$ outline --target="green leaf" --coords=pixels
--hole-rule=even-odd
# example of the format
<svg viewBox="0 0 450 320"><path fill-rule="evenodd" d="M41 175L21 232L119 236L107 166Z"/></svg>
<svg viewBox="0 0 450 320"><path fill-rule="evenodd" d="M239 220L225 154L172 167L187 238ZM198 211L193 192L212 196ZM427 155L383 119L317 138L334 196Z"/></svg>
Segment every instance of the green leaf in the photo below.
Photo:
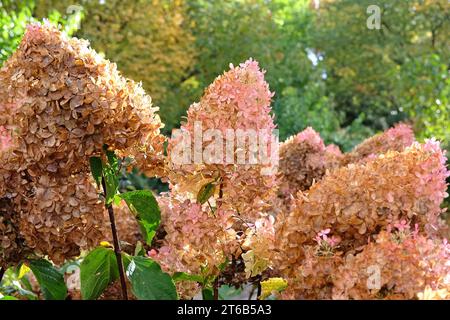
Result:
<svg viewBox="0 0 450 320"><path fill-rule="evenodd" d="M183 272L176 272L172 277L172 278L175 282L184 281L192 281L202 283L204 282L204 278L202 276L198 275L193 275Z"/></svg>
<svg viewBox="0 0 450 320"><path fill-rule="evenodd" d="M203 300L214 300L214 293L212 288L205 288L202 290L202 294Z"/></svg>
<svg viewBox="0 0 450 320"><path fill-rule="evenodd" d="M113 250L102 247L98 247L89 253L84 259L80 266L81 293L84 300L95 300L100 296L110 283L116 280L119 276L117 261Z"/></svg>
<svg viewBox="0 0 450 320"><path fill-rule="evenodd" d="M161 217L159 206L154 196L150 190L140 190L136 191L131 191L120 195L121 198L126 201L127 204L131 211L135 214L144 236L145 240L147 244L151 245L152 240L160 223Z"/></svg>
<svg viewBox="0 0 450 320"><path fill-rule="evenodd" d="M117 195L119 186L119 179L116 173L111 170L110 168L106 168L105 170L104 168L104 176L106 188L106 205L110 205L114 200L116 195Z"/></svg>
<svg viewBox="0 0 450 320"><path fill-rule="evenodd" d="M90 164L91 172L96 183L99 189L100 187L101 189L101 184L103 171L103 167L101 158L97 157L91 157L90 160Z"/></svg>
<svg viewBox="0 0 450 320"><path fill-rule="evenodd" d="M64 300L67 295L67 288L65 283L63 274L56 270L51 263L43 259L38 260L31 260L29 266L36 278L39 284L40 284L41 290L46 300Z"/></svg>
<svg viewBox="0 0 450 320"><path fill-rule="evenodd" d="M119 162L117 157L114 152L115 151L107 150L106 149L106 154L108 161L108 163L112 170L116 173L118 173L119 169Z"/></svg>
<svg viewBox="0 0 450 320"><path fill-rule="evenodd" d="M130 255L124 252L122 252L122 257L124 268L126 271L128 267L132 260L133 256Z"/></svg>
<svg viewBox="0 0 450 320"><path fill-rule="evenodd" d="M26 265L23 263L22 265L21 263L18 273L18 279L22 279L29 271L30 273L30 268Z"/></svg>
<svg viewBox="0 0 450 320"><path fill-rule="evenodd" d="M178 299L175 285L172 279L168 274L163 272L158 264L149 258L143 257L133 257L133 258L127 269L127 275L131 282L133 294L140 300L174 300Z"/></svg>
<svg viewBox="0 0 450 320"><path fill-rule="evenodd" d="M107 206L114 202L115 199L118 192L119 184L119 162L117 157L114 152L115 151L107 150L104 145L106 155L109 162L103 167L103 176L105 180L106 190L106 204Z"/></svg>
<svg viewBox="0 0 450 320"><path fill-rule="evenodd" d="M197 196L197 202L201 204L203 204L206 202L214 195L216 187L216 182L212 181L203 185L200 189Z"/></svg>
<svg viewBox="0 0 450 320"><path fill-rule="evenodd" d="M117 206L119 206L122 200L122 197L121 199L120 194L116 194L113 199L113 203Z"/></svg>
<svg viewBox="0 0 450 320"><path fill-rule="evenodd" d="M4 296L0 298L0 300L18 300L18 298L11 296Z"/></svg>
<svg viewBox="0 0 450 320"><path fill-rule="evenodd" d="M136 245L135 251L134 255L137 256L145 256L146 254L145 248L144 247L141 241L138 241Z"/></svg>
<svg viewBox="0 0 450 320"><path fill-rule="evenodd" d="M232 300L239 299L239 298L242 294L243 289L241 288L243 287L237 288L236 288L233 286L226 285L222 285L218 290L219 290L219 299L222 300Z"/></svg>

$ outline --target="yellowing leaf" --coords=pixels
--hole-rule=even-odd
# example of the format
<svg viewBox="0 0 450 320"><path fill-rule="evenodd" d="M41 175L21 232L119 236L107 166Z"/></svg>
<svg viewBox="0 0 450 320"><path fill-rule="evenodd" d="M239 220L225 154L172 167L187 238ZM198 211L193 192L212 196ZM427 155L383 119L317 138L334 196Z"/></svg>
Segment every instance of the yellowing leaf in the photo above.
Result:
<svg viewBox="0 0 450 320"><path fill-rule="evenodd" d="M287 281L282 278L268 278L270 279L261 282L261 288L262 292L259 298L259 300L263 300L270 296L271 294L285 290L288 284Z"/></svg>
<svg viewBox="0 0 450 320"><path fill-rule="evenodd" d="M30 273L30 269L27 265L23 264L22 264L19 270L18 278L20 279L24 277L29 271Z"/></svg>
<svg viewBox="0 0 450 320"><path fill-rule="evenodd" d="M101 243L100 241L100 246L108 248L112 248L113 246L107 241L102 241Z"/></svg>
<svg viewBox="0 0 450 320"><path fill-rule="evenodd" d="M250 250L245 253L241 255L243 259L245 264L245 270L247 279L248 278L255 276L262 273L265 269L266 270L269 264L268 261L257 256L255 254L253 250Z"/></svg>

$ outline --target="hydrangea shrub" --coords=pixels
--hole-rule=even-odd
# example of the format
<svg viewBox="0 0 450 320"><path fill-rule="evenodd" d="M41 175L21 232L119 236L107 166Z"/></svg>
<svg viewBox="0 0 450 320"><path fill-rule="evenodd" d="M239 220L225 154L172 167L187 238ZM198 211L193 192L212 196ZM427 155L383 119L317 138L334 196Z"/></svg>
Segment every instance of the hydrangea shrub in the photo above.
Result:
<svg viewBox="0 0 450 320"><path fill-rule="evenodd" d="M278 143L271 111L271 92L257 61L250 59L219 76L205 91L200 101L191 105L179 131L172 134L165 153L158 111L140 85L121 76L115 65L101 57L85 41L67 37L56 28L44 23L30 25L18 49L0 71L0 268L34 263L36 257L46 257L57 265L82 257L81 271L66 278L68 293L72 298L119 299L128 288L132 299L176 298L190 299L202 292L204 298L218 298L219 285L248 285L263 286L262 299L272 295L282 299L450 299L450 279L448 227L441 216L444 212L441 205L446 196L448 172L445 154L438 141L431 139L418 143L409 125L399 124L363 142L347 154L334 145L325 145L318 132L308 128L282 143ZM108 187L120 173L119 166L133 167L150 176L158 176L169 183L170 191L154 197L150 191L133 192L134 202L114 188L111 195ZM251 144L228 144L227 134L254 130L265 143L267 154L277 153L278 167L271 162L239 162L256 156ZM95 277L104 277L104 287L87 287L90 267L96 270ZM121 256L127 269L127 279L117 279L114 261L119 265ZM99 256L104 257L112 269L96 269ZM164 283L163 290L144 290L156 283ZM187 162L179 162L179 155L187 150ZM121 240L124 253L118 250L116 236ZM156 276L162 282L141 282ZM213 144L224 152L210 151ZM197 161L195 152L200 150L202 159ZM115 166L114 175L105 174Z"/></svg>

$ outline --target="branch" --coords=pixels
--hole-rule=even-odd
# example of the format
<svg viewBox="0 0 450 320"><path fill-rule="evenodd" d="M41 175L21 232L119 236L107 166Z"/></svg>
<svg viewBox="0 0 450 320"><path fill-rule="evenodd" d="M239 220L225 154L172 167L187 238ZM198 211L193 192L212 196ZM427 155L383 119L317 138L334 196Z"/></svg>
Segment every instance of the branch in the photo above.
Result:
<svg viewBox="0 0 450 320"><path fill-rule="evenodd" d="M217 276L216 280L214 282L214 300L219 300L219 276Z"/></svg>
<svg viewBox="0 0 450 320"><path fill-rule="evenodd" d="M124 269L122 260L120 243L118 237L115 221L114 213L113 208L111 203L107 207L108 212L111 225L111 230L113 239L114 249L115 254L117 262L121 285L122 292L122 296L123 300L128 300L127 288ZM103 176L102 178L102 185L105 197L106 199L106 184Z"/></svg>
<svg viewBox="0 0 450 320"><path fill-rule="evenodd" d="M3 267L1 267L0 270L0 284L2 280L5 272L7 270Z"/></svg>
<svg viewBox="0 0 450 320"><path fill-rule="evenodd" d="M257 299L261 296L262 290L261 283L261 279L259 279L257 283Z"/></svg>
<svg viewBox="0 0 450 320"><path fill-rule="evenodd" d="M220 273L216 278L214 282L213 289L214 295L213 299L215 300L219 300L219 281ZM218 208L222 203L223 195L223 181L221 181L220 184L218 204Z"/></svg>

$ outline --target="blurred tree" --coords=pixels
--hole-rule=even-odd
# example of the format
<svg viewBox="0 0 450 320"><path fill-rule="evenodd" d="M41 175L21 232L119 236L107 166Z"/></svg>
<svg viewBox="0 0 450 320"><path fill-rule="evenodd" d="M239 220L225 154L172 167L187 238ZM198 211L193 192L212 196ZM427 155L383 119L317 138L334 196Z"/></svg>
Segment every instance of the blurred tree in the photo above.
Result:
<svg viewBox="0 0 450 320"><path fill-rule="evenodd" d="M450 150L450 81L448 60L444 61L443 57L437 54L430 54L412 59L408 59L395 76L397 80L394 93L398 98L401 106L408 114L412 119L415 128L419 138L424 138L435 137L441 140L445 149Z"/></svg>
<svg viewBox="0 0 450 320"><path fill-rule="evenodd" d="M155 105L162 107L160 114L166 126L165 131L168 132L177 125L185 107L189 103L184 92L184 83L192 66L195 56L194 38L191 34L186 15L186 7L183 0L131 0L127 1L115 0L102 1L84 0L79 3L86 15L77 36L90 40L92 47L96 50L105 54L106 58L117 63L119 70L126 76L136 81L142 81L144 87L151 96ZM38 6L38 14L42 16L51 8L57 7L63 9L69 7L73 1L67 0L54 0L46 1L40 0Z"/></svg>
<svg viewBox="0 0 450 320"><path fill-rule="evenodd" d="M313 127L327 143L337 143L337 133L340 128L340 120L341 116L334 111L332 99L324 95L325 88L322 81L315 82L311 81L302 88L297 88L290 86L286 87L278 95L278 99L275 101L274 108L279 129L280 140L284 140L288 137L297 133L309 126Z"/></svg>
<svg viewBox="0 0 450 320"><path fill-rule="evenodd" d="M307 1L266 1L256 0L224 1L188 0L190 17L194 24L193 31L197 41L198 59L195 67L197 80L200 84L200 91L218 75L228 68L230 63L236 65L251 57L259 61L261 66L268 71L266 75L273 91L277 92L287 86L297 86L305 83L308 78L308 71L312 65L307 56L302 40L302 28L293 28L284 9L291 4L306 2ZM304 15L300 17L300 11L305 8L297 4L295 7L299 10L297 24L307 24L307 10ZM293 15L294 7L290 7Z"/></svg>
<svg viewBox="0 0 450 320"><path fill-rule="evenodd" d="M287 0L264 1L260 0L220 1L188 0L190 19L195 23L193 28L198 50L198 58L192 78L196 85L196 91L193 91L193 100L197 100L205 87L227 68L230 63L237 64L251 57L259 61L261 67L267 70L266 78L275 94L273 107L280 134L280 140L297 133L308 126L312 126L334 142L333 135L339 128L339 116L334 112L332 99L326 96L321 72L308 56L309 31L311 27L313 15L309 8L309 1Z"/></svg>
<svg viewBox="0 0 450 320"><path fill-rule="evenodd" d="M31 0L18 1L12 0L0 0L0 65L15 51L23 35L27 24L38 21L33 16L33 11L35 6L35 2ZM71 14L63 15L56 10L52 9L44 16L52 23L61 25L61 28L69 35L76 31L78 24L82 17L82 12L74 12Z"/></svg>
<svg viewBox="0 0 450 320"><path fill-rule="evenodd" d="M320 65L326 74L327 94L335 97L336 109L345 113L344 126L364 112L367 116L364 123L376 129L382 129L393 123L411 116L416 120L416 128L423 131L418 135L433 134L442 139L448 138L448 128L449 110L448 99L449 39L450 32L449 5L447 0L408 0L402 1L380 0L322 0L316 14L316 21L311 40L311 46L315 48L317 54L324 57ZM370 5L377 5L381 12L380 29L369 29L366 22L370 15L367 10Z"/></svg>

